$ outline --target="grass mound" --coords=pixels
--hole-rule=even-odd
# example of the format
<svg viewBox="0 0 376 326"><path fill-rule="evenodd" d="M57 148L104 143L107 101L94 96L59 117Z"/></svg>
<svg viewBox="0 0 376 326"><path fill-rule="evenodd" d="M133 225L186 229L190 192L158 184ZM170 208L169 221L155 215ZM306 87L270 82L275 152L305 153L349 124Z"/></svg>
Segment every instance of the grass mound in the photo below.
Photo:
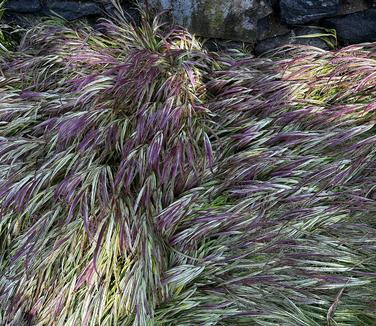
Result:
<svg viewBox="0 0 376 326"><path fill-rule="evenodd" d="M375 261L376 235L376 191L375 100L376 44L366 44L329 52L307 47L288 47L263 60L236 50L221 54L208 53L196 39L184 30L160 25L157 18L150 25L145 18L139 28L123 21L104 21L94 28L45 22L27 32L17 51L4 54L0 68L0 202L0 323L7 325L275 325L371 325L376 323L376 265Z"/></svg>

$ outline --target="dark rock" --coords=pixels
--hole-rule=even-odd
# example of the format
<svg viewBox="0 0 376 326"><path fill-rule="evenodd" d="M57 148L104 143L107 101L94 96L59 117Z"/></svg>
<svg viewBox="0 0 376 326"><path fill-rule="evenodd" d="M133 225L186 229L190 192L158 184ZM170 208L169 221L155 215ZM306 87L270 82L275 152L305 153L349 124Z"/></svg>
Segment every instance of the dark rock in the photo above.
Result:
<svg viewBox="0 0 376 326"><path fill-rule="evenodd" d="M47 0L46 5L45 13L51 15L56 15L61 17L67 20L73 20L77 19L81 17L96 15L100 15L102 12L101 8L98 4L93 2L71 1Z"/></svg>
<svg viewBox="0 0 376 326"><path fill-rule="evenodd" d="M5 4L5 9L11 11L19 13L34 13L40 11L42 7L39 0L8 0Z"/></svg>
<svg viewBox="0 0 376 326"><path fill-rule="evenodd" d="M257 43L255 47L255 53L258 55L271 51L281 46L288 44L290 44L291 38L291 32L284 34L262 40Z"/></svg>
<svg viewBox="0 0 376 326"><path fill-rule="evenodd" d="M324 20L324 25L331 28L335 29L337 33L337 37L340 43L345 45L350 44L376 41L376 9L370 9L363 11L354 13L347 15L335 17L328 19Z"/></svg>
<svg viewBox="0 0 376 326"><path fill-rule="evenodd" d="M266 17L259 20L258 19L257 26L257 40L262 40L264 39L273 37L284 34L290 31L290 29L285 25L281 24L281 23L278 17L274 15L270 15Z"/></svg>
<svg viewBox="0 0 376 326"><path fill-rule="evenodd" d="M357 1L351 0L341 0L340 3L340 8L337 14L338 15L343 15L352 13L365 10L369 8L369 7L366 2L366 0L355 0Z"/></svg>
<svg viewBox="0 0 376 326"><path fill-rule="evenodd" d="M275 11L279 10L279 0L265 0L267 5L273 9Z"/></svg>
<svg viewBox="0 0 376 326"><path fill-rule="evenodd" d="M303 26L305 27L299 27L293 30L293 34L292 39L293 44L296 44L312 46L327 50L331 49L330 48L329 44L321 37L313 36L315 37L311 37L308 35L316 35L326 33L326 32L319 28L309 27ZM334 38L333 40L330 41L334 41Z"/></svg>
<svg viewBox="0 0 376 326"><path fill-rule="evenodd" d="M232 41L220 39L208 39L203 45L207 50L215 52L231 50L232 49L243 49L247 47L247 44L242 42L236 41Z"/></svg>
<svg viewBox="0 0 376 326"><path fill-rule="evenodd" d="M134 5L128 2L124 2L126 3L121 3L121 5L125 19L130 22L133 22L139 25L141 21L141 17L140 12ZM108 16L112 17L116 17L117 15L117 10L113 4L113 3L109 2L104 4L104 10Z"/></svg>
<svg viewBox="0 0 376 326"><path fill-rule="evenodd" d="M255 49L255 53L258 55L271 51L277 48L285 45L296 44L312 46L328 50L330 46L322 38L316 37L309 37L310 34L318 34L322 33L322 30L318 28L304 27L298 27L290 32L263 40L259 41L256 45ZM305 37L299 37L303 35Z"/></svg>
<svg viewBox="0 0 376 326"><path fill-rule="evenodd" d="M239 0L235 1L225 0L148 0L149 8L158 11L166 11L170 12L173 19L176 23L185 27L190 31L198 35L210 38L215 38L228 39L247 42L255 42L257 31L257 21L262 18L272 13L272 9L265 1L257 0ZM139 3L146 3L144 0Z"/></svg>
<svg viewBox="0 0 376 326"><path fill-rule="evenodd" d="M282 22L292 25L297 24L301 24L309 22L318 20L322 18L336 15L339 9L339 0L280 0L280 10L281 18Z"/></svg>

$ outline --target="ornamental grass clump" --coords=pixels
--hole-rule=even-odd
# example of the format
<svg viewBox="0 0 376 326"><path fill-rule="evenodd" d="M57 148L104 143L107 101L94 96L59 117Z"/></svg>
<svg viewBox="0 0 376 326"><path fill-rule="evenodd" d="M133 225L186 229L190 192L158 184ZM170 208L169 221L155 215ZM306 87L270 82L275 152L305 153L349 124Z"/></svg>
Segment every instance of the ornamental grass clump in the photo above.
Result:
<svg viewBox="0 0 376 326"><path fill-rule="evenodd" d="M114 324L131 320L140 325L148 324L158 303L168 299L171 291L162 278L171 264L166 245L154 227L154 219L182 193L198 183L211 159L210 144L206 131L210 126L210 114L204 103L206 94L203 78L212 62L193 37L182 30L162 31L157 21L137 27L124 23L115 24L104 20L96 32L80 26L76 28L46 24L39 25L28 32L18 52L2 67L4 77L1 81L1 155L2 253L2 301L4 308L3 322L20 323L22 319L37 317L38 322L49 324L103 323Z"/></svg>
<svg viewBox="0 0 376 326"><path fill-rule="evenodd" d="M207 52L195 38L183 29L159 24L159 17L150 23L144 16L139 27L122 19L104 20L92 29L81 23L72 25L54 21L41 23L27 32L17 50L2 58L0 81L0 324L9 325L307 325L371 325L376 323L376 276L375 173L376 167L375 126L375 44L360 45L332 52L305 47L284 48L267 58L259 59L239 50L216 54Z"/></svg>
<svg viewBox="0 0 376 326"><path fill-rule="evenodd" d="M307 47L295 47L284 53L275 53L273 61L256 59L246 55L222 58L222 70L217 70L208 84L208 91L215 95L209 106L221 124L220 141L213 144L216 153L220 155L214 170L212 196L225 198L227 204L220 209L231 216L218 220L218 213L213 215L212 225L220 235L217 245L225 245L227 240L228 256L218 275L222 281L220 291L236 311L227 324L294 325L369 325L375 323L375 262L375 224L373 218L376 206L374 189L375 153L375 81L371 79L375 72L375 44L347 48L333 53ZM321 92L325 84L330 88L332 79L337 80L338 96L312 103L311 94ZM323 64L336 66L321 76L316 72ZM347 75L358 77L351 81Z"/></svg>

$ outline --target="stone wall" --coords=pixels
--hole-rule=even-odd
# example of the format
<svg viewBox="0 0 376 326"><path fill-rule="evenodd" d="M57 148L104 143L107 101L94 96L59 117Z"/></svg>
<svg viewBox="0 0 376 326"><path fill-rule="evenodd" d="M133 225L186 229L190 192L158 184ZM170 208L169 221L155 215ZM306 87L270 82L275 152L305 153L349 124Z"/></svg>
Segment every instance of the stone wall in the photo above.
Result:
<svg viewBox="0 0 376 326"><path fill-rule="evenodd" d="M68 1L60 0L8 0L5 4L8 15L23 14L46 15L58 15L68 20L72 20L87 16L102 15L105 3L104 1L82 1L66 0Z"/></svg>
<svg viewBox="0 0 376 326"><path fill-rule="evenodd" d="M166 11L166 17L186 27L191 31L201 36L221 40L230 40L250 43L255 47L256 53L262 53L278 46L290 43L299 43L313 45L324 48L330 48L335 42L332 29L336 30L338 45L344 45L363 42L376 41L376 0L142 0L144 5L156 12L162 10ZM25 15L58 15L68 20L72 20L84 17L99 17L112 9L110 0L77 1L73 0L8 0L6 5L8 15L15 17ZM126 10L131 11L131 0L122 0Z"/></svg>
<svg viewBox="0 0 376 326"><path fill-rule="evenodd" d="M262 53L278 46L290 43L308 44L324 48L329 48L337 42L331 29L335 29L339 45L344 45L363 42L376 41L376 0L148 0L148 5L157 10L163 9L170 12L173 19L199 35L212 38L237 40L252 43L257 53ZM305 37L310 34L313 37Z"/></svg>

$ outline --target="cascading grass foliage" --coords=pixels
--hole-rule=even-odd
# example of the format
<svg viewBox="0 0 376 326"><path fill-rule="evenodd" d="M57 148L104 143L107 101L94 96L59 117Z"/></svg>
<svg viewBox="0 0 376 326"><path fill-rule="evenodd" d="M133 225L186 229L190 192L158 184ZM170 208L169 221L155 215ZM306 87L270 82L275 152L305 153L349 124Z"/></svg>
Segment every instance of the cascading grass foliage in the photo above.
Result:
<svg viewBox="0 0 376 326"><path fill-rule="evenodd" d="M158 17L151 22L145 16L139 27L123 19L105 20L93 28L80 24L66 24L50 21L39 24L27 32L18 49L3 58L0 68L0 325L294 325L372 325L376 323L376 225L374 219L376 208L376 96L376 44L357 45L332 52L301 46L281 49L269 58L258 59L240 50L217 54L208 53L195 38L183 29L161 25Z"/></svg>
<svg viewBox="0 0 376 326"><path fill-rule="evenodd" d="M9 27L7 24L3 24L2 21L3 16L5 11L4 6L4 5L6 1L0 1L0 55L1 55L5 53L9 51L8 50L13 48L14 44L14 42L9 34Z"/></svg>

